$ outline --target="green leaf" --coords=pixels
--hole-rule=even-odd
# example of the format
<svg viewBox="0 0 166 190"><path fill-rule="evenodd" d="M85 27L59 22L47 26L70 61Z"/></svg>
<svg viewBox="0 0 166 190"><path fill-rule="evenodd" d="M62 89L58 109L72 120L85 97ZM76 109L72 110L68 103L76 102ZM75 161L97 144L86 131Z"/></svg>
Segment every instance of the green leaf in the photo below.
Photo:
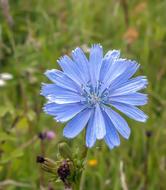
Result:
<svg viewBox="0 0 166 190"><path fill-rule="evenodd" d="M3 155L0 162L2 164L4 164L10 161L12 161L12 160L17 158L23 156L24 152L23 154L23 150L19 149L17 149L12 152L8 154L3 154Z"/></svg>
<svg viewBox="0 0 166 190"><path fill-rule="evenodd" d="M15 137L10 134L8 134L4 132L0 132L0 141L15 141L16 139L16 137Z"/></svg>

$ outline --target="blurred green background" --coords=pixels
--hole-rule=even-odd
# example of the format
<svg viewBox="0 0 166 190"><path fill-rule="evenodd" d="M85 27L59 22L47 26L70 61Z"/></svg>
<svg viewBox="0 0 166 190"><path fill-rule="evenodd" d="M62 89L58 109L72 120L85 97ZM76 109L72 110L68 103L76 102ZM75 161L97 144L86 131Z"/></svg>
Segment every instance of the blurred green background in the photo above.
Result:
<svg viewBox="0 0 166 190"><path fill-rule="evenodd" d="M121 146L111 151L107 147L104 142L98 142L94 148L90 149L88 157L88 163L83 184L83 190L166 190L166 0L68 0L30 0L26 1L16 0L10 1L4 0L0 0L0 73L8 73L12 76L11 80L0 79L0 189L4 190L49 189L60 190L64 188L61 183L58 184L50 183L48 175L43 176L42 172L36 162L36 156L43 153L50 158L56 159L57 149L57 143L62 137L62 129L64 128L54 121L53 118L43 113L42 109L45 99L39 95L40 91L41 83L47 81L43 74L47 69L54 68L59 68L56 61L63 54L70 54L71 50L78 46L82 47L87 53L92 43L100 43L104 46L105 52L111 49L120 49L123 57L137 60L141 64L141 68L137 74L147 75L149 82L148 88L146 91L149 95L149 103L143 109L149 116L147 123L140 123L127 119L132 131L130 139L127 141L121 139ZM37 134L50 130L55 131L55 138L51 140L44 140L42 143ZM74 152L80 150L80 145L84 142L82 134L70 142Z"/></svg>

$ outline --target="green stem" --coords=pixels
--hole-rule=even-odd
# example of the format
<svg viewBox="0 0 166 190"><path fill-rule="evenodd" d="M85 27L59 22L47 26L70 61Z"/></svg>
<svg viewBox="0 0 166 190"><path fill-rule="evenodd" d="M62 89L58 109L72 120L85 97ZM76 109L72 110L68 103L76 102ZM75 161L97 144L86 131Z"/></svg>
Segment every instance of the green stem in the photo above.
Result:
<svg viewBox="0 0 166 190"><path fill-rule="evenodd" d="M88 147L87 149L86 145L84 145L82 153L81 158L82 159L86 160L88 152Z"/></svg>
<svg viewBox="0 0 166 190"><path fill-rule="evenodd" d="M79 190L79 181L78 179L77 183L75 183L71 189L72 190Z"/></svg>
<svg viewBox="0 0 166 190"><path fill-rule="evenodd" d="M82 173L79 186L79 190L83 190L84 188L85 174L85 169Z"/></svg>
<svg viewBox="0 0 166 190"><path fill-rule="evenodd" d="M81 190L85 189L83 188L85 179L85 166L87 159L88 153L88 149L84 144L84 149L82 153L82 158L84 161L84 168L82 172L80 177L78 189Z"/></svg>

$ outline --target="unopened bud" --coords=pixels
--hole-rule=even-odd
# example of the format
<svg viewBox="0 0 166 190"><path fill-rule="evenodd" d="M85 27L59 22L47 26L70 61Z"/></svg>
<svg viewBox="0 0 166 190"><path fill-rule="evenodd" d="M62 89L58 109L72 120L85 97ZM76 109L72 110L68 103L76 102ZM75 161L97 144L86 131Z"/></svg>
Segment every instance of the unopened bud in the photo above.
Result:
<svg viewBox="0 0 166 190"><path fill-rule="evenodd" d="M58 144L60 145L58 146L60 155L64 158L67 159L68 157L68 159L72 160L72 153L70 149L70 148L67 143L63 142Z"/></svg>
<svg viewBox="0 0 166 190"><path fill-rule="evenodd" d="M43 141L43 139L44 141L46 137L46 133L44 132L40 132L38 135L39 139Z"/></svg>
<svg viewBox="0 0 166 190"><path fill-rule="evenodd" d="M60 179L64 182L65 182L67 178L70 174L70 166L68 162L69 161L64 160L59 167L57 171L57 173Z"/></svg>
<svg viewBox="0 0 166 190"><path fill-rule="evenodd" d="M40 156L37 156L36 161L38 163L43 163L45 161L44 157Z"/></svg>
<svg viewBox="0 0 166 190"><path fill-rule="evenodd" d="M147 130L145 133L148 138L150 138L153 134L154 133L150 130Z"/></svg>
<svg viewBox="0 0 166 190"><path fill-rule="evenodd" d="M40 163L41 163L41 168L45 171L51 173L56 174L57 167L57 163L52 160L48 158L45 158L41 156L37 156L37 162Z"/></svg>
<svg viewBox="0 0 166 190"><path fill-rule="evenodd" d="M54 139L55 138L55 134L54 131L47 131L46 134L47 139L50 140Z"/></svg>

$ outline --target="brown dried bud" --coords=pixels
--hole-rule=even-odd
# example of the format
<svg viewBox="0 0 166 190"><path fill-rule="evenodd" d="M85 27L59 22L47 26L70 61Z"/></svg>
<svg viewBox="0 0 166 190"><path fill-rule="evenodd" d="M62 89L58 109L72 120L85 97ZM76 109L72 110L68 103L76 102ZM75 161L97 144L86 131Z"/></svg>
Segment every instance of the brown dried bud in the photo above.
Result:
<svg viewBox="0 0 166 190"><path fill-rule="evenodd" d="M154 133L150 130L147 130L145 133L148 138L150 138L153 134Z"/></svg>
<svg viewBox="0 0 166 190"><path fill-rule="evenodd" d="M40 156L37 156L36 161L38 163L43 163L45 161L44 157Z"/></svg>
<svg viewBox="0 0 166 190"><path fill-rule="evenodd" d="M40 163L42 169L47 172L54 174L56 174L57 167L57 163L50 159L45 157L45 158L41 156L37 156L37 160L36 158L37 163Z"/></svg>
<svg viewBox="0 0 166 190"><path fill-rule="evenodd" d="M57 173L60 179L65 183L67 178L70 174L70 166L68 161L66 160L64 160L61 164L57 170Z"/></svg>
<svg viewBox="0 0 166 190"><path fill-rule="evenodd" d="M46 136L46 133L45 132L41 132L38 134L38 138L42 141L45 140Z"/></svg>

